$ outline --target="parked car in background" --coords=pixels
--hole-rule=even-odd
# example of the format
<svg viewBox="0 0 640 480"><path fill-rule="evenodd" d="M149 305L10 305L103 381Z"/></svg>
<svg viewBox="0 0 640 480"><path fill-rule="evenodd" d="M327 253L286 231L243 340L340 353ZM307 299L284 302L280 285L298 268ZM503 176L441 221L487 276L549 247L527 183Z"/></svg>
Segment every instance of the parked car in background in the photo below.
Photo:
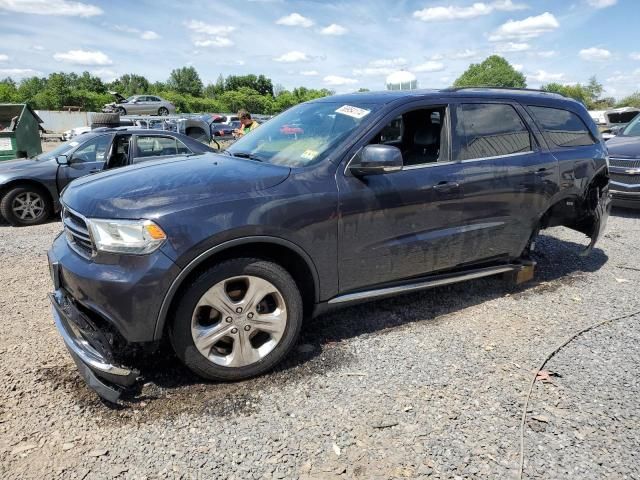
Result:
<svg viewBox="0 0 640 480"><path fill-rule="evenodd" d="M222 123L215 123L211 124L212 134L215 137L229 137L233 136L233 132L238 128L240 128L241 122L237 121L233 121L228 124Z"/></svg>
<svg viewBox="0 0 640 480"><path fill-rule="evenodd" d="M78 127L65 131L62 136L62 140L67 141L73 139L73 138L82 134L90 132L92 130L90 126L81 126L83 127Z"/></svg>
<svg viewBox="0 0 640 480"><path fill-rule="evenodd" d="M112 103L106 104L103 109L104 113L118 112L122 115L158 115L163 116L175 113L175 106L170 102L154 95L135 95L125 98L117 92L109 92L115 97L117 101Z"/></svg>
<svg viewBox="0 0 640 480"><path fill-rule="evenodd" d="M174 157L215 151L212 148L184 135L173 132L122 128L113 129L102 128L85 133L47 153L43 153L33 158L0 162L0 215L13 226L34 225L46 221L52 214L60 209L59 194L72 180L89 174L120 167L148 160Z"/></svg>
<svg viewBox="0 0 640 480"><path fill-rule="evenodd" d="M55 323L88 384L107 400L116 401L124 388L136 382L135 355L141 346L169 339L178 357L198 375L215 380L240 380L266 372L282 360L295 346L304 316L316 315L330 308L496 274L532 274L530 254L540 229L562 225L590 236L589 253L605 227L609 209L606 148L583 105L556 94L502 89L452 89L437 91L402 91L331 96L293 107L230 146L224 154L208 156L207 161L190 160L158 162L130 167L112 175L107 172L72 182L62 197L65 235L58 236L48 254L54 289L51 299ZM295 138L282 130L293 124L302 132Z"/></svg>
<svg viewBox="0 0 640 480"><path fill-rule="evenodd" d="M614 205L629 208L640 208L640 114L616 136L607 142L609 157L611 184L610 188Z"/></svg>

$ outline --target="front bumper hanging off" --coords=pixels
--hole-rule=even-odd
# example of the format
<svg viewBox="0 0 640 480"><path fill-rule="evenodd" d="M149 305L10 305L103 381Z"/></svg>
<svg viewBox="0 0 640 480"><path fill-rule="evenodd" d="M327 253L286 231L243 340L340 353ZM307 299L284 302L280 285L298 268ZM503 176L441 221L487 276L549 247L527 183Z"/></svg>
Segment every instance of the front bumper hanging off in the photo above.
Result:
<svg viewBox="0 0 640 480"><path fill-rule="evenodd" d="M81 375L87 384L102 398L111 402L116 403L124 391L135 384L139 374L137 370L119 365L112 358L105 341L100 341L101 334L92 321L83 312L78 309L73 300L60 285L58 263L51 263L50 268L53 281L56 289L54 293L49 294L55 324Z"/></svg>

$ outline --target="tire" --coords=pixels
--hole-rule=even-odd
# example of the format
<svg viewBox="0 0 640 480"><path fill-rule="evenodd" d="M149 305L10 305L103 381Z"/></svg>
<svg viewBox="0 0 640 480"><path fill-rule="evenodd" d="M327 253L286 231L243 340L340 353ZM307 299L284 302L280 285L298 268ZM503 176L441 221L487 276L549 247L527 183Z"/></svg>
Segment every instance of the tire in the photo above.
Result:
<svg viewBox="0 0 640 480"><path fill-rule="evenodd" d="M5 219L10 224L17 227L41 224L51 217L53 208L49 195L41 188L29 185L24 185L15 187L7 192L0 202L0 213ZM29 206L25 207L27 201Z"/></svg>
<svg viewBox="0 0 640 480"><path fill-rule="evenodd" d="M290 352L298 338L303 318L303 303L298 287L289 273L278 264L254 258L239 258L222 262L203 273L188 285L176 308L174 320L169 329L170 340L177 355L188 368L198 375L207 379L221 381L236 381L260 375L274 367ZM196 346L194 335L204 339L206 331L218 338L209 346L202 341ZM254 303L246 298L249 291L259 292L253 297L258 300ZM218 310L211 304L225 305ZM263 292L275 292L262 297ZM272 333L265 332L262 328L268 328ZM218 301L223 294L223 303ZM241 313L237 308L245 308ZM242 294L243 287L247 291Z"/></svg>
<svg viewBox="0 0 640 480"><path fill-rule="evenodd" d="M169 115L169 111L166 107L162 107L158 109L158 115L161 116L167 116Z"/></svg>
<svg viewBox="0 0 640 480"><path fill-rule="evenodd" d="M91 125L94 129L94 125L105 126L120 126L120 113L94 113L91 117Z"/></svg>

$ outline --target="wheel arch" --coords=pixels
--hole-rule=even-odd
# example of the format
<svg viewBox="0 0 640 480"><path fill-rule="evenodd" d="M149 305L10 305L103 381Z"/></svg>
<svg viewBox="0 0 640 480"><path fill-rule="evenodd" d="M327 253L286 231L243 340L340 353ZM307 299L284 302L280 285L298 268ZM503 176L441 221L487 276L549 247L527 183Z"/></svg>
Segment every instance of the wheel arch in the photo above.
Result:
<svg viewBox="0 0 640 480"><path fill-rule="evenodd" d="M207 250L191 261L180 273L173 282L164 297L156 323L154 334L154 340L159 340L163 337L182 290L189 281L218 262L232 258L245 257L258 258L271 261L280 265L291 274L299 288L303 301L305 315L311 314L314 306L319 300L320 285L317 270L310 256L299 246L289 241L277 237L261 236L253 236L228 241Z"/></svg>
<svg viewBox="0 0 640 480"><path fill-rule="evenodd" d="M50 189L47 185L37 180L30 178L16 178L18 179L13 179L4 184L0 186L0 201L8 192L14 188L25 185L36 187L44 192L47 196L51 204L54 214L58 205L57 198L55 198Z"/></svg>

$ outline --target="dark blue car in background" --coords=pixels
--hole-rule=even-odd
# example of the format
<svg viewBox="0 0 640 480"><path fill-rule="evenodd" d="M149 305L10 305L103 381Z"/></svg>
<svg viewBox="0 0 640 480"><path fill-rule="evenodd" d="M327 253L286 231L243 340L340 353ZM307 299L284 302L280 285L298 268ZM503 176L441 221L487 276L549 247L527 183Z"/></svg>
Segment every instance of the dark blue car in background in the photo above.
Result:
<svg viewBox="0 0 640 480"><path fill-rule="evenodd" d="M539 230L561 224L590 236L589 252L605 226L609 208L607 155L594 124L583 105L556 94L502 89L451 89L434 91L368 93L326 97L293 107L235 143L223 155L208 154L197 159L169 159L94 175L72 182L62 197L64 232L56 239L48 255L55 289L51 296L55 321L84 378L103 398L113 401L139 377L132 352L168 337L178 357L197 374L213 380L238 380L261 374L280 362L295 344L304 318L338 306L495 274L516 274L532 267L529 255ZM285 125L297 125L297 135L287 135Z"/></svg>

